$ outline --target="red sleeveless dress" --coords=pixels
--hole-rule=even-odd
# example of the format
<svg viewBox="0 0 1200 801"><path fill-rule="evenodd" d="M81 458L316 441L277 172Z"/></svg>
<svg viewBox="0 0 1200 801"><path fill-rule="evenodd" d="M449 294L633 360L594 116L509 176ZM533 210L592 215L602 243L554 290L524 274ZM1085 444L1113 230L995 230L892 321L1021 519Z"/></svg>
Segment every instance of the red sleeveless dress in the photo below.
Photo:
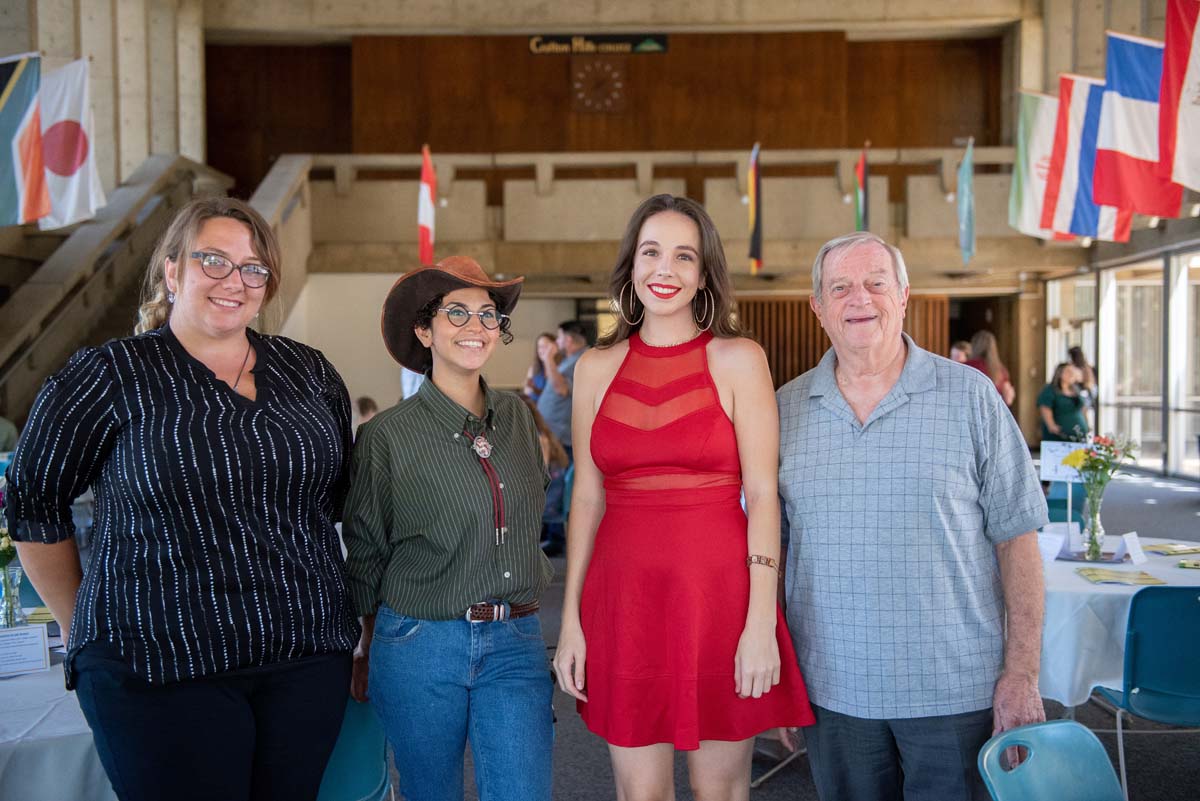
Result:
<svg viewBox="0 0 1200 801"><path fill-rule="evenodd" d="M707 332L682 345L660 348L645 345L636 333L629 339L629 350L598 411L591 433L591 455L604 477L606 506L582 592L580 615L586 642L586 690L589 700L576 705L588 728L615 746L632 747L667 742L682 750L697 750L701 740L739 741L778 726L811 725L813 717L783 613L777 609L776 635L782 662L780 683L760 699L740 699L735 692L734 659L748 608L747 520L740 504L741 472L734 427L722 407L708 368L705 346L713 337Z"/></svg>

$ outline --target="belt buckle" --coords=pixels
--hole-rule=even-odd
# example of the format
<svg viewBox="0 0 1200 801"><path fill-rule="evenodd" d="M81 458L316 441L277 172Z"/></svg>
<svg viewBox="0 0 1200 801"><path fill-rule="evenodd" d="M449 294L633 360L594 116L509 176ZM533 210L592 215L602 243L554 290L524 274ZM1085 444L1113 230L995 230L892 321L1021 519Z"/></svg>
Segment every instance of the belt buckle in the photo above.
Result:
<svg viewBox="0 0 1200 801"><path fill-rule="evenodd" d="M465 613L464 617L467 622L472 623L499 622L509 619L511 611L510 605L506 602L481 602L481 604L472 604ZM492 617L491 621L485 620L476 620L471 617L472 609L477 606L486 604L492 608Z"/></svg>

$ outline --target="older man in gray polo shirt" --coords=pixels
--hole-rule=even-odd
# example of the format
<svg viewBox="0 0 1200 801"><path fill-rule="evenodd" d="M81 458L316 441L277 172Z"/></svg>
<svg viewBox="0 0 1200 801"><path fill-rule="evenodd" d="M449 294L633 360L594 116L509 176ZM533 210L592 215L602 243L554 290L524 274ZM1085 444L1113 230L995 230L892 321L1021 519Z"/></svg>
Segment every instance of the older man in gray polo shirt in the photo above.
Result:
<svg viewBox="0 0 1200 801"><path fill-rule="evenodd" d="M805 731L815 782L822 801L949 801L988 798L976 769L976 752L994 732L1045 719L1038 686L1044 590L1035 530L1047 521L1046 505L1022 436L996 390L982 373L920 349L901 329L910 289L901 252L864 231L827 242L814 261L812 306L833 344L817 367L778 390L781 431L780 487L784 527L790 541L786 563L787 616L818 723Z"/></svg>

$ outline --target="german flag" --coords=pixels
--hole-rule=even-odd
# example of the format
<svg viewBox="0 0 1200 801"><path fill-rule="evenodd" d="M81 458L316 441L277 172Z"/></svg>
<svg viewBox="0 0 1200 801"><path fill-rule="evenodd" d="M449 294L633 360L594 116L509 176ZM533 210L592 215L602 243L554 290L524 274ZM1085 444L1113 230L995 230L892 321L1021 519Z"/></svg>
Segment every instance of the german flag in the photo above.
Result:
<svg viewBox="0 0 1200 801"><path fill-rule="evenodd" d="M759 165L759 157L760 147L759 143L755 143L752 150L749 163L747 182L747 195L749 199L749 221L750 235L749 254L751 275L759 274L763 264L762 251L761 189L761 179Z"/></svg>
<svg viewBox="0 0 1200 801"><path fill-rule="evenodd" d="M34 53L0 60L0 225L16 225L34 221L50 213L52 207L44 172L40 114L38 95L40 84L40 58Z"/></svg>

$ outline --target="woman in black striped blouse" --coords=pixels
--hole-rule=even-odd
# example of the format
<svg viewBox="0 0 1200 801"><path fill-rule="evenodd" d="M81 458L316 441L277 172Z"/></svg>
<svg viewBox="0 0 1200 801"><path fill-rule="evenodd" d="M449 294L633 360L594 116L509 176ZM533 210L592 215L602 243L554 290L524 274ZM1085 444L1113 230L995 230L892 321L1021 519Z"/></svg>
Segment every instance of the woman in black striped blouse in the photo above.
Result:
<svg viewBox="0 0 1200 801"><path fill-rule="evenodd" d="M280 252L272 230L257 212L238 200L211 198L190 202L171 223L151 261L137 335L80 351L42 387L8 475L7 514L23 565L64 630L70 632L65 673L93 730L99 756L120 799L313 799L341 725L358 629L346 592L335 521L341 517L351 437L349 396L339 375L320 352L285 338L258 334L248 325L279 290ZM69 506L90 485L96 498L93 546L85 574L81 573Z"/></svg>

